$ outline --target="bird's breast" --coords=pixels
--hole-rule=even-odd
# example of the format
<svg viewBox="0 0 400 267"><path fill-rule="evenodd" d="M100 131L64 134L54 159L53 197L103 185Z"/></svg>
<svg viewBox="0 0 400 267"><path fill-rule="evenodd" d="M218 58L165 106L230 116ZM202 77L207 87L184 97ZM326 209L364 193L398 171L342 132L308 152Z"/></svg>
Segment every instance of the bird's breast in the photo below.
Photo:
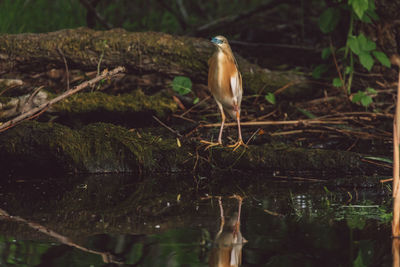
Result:
<svg viewBox="0 0 400 267"><path fill-rule="evenodd" d="M238 73L235 64L222 52L220 51L213 55L210 61L209 76L208 78L209 88L214 96L218 100L221 102L224 102L223 99L233 99L233 94L231 86L231 77Z"/></svg>

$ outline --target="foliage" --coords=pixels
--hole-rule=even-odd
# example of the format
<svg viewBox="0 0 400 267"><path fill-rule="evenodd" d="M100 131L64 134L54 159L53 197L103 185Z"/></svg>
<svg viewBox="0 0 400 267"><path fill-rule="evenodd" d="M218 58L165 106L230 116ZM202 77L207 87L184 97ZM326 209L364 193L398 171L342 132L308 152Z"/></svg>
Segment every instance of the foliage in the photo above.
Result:
<svg viewBox="0 0 400 267"><path fill-rule="evenodd" d="M355 34L354 25L355 22L364 23L370 23L374 20L378 20L379 18L375 11L375 5L374 0L348 0L346 1L339 0L333 1L335 5L326 9L319 18L318 23L320 30L325 34L332 34L342 20L349 20L349 26L345 46L337 49L332 45L323 49L320 57L326 61L331 55L335 56L335 60L342 65L341 68L335 63L337 72L339 77L335 77L332 81L332 85L336 87L343 88L347 95L351 95L351 90L355 65L355 60L354 56L356 56L360 65L370 72L376 61L387 67L391 66L390 61L386 55L382 52L377 50L376 43L370 39L361 32ZM373 101L372 101L377 92L371 88L368 88L363 91L360 90L353 96L352 101L355 103L360 103L367 108ZM318 79L329 70L329 65L322 64L315 67L312 74L313 77ZM336 55L341 55L337 59Z"/></svg>
<svg viewBox="0 0 400 267"><path fill-rule="evenodd" d="M54 31L63 28L73 28L86 25L85 16L85 10L78 0L62 1L56 1L38 0L34 1L20 0L4 0L0 2L0 33L11 33L34 32L32 33Z"/></svg>
<svg viewBox="0 0 400 267"><path fill-rule="evenodd" d="M265 99L270 103L274 105L275 103L276 105L276 99L274 94L270 92L266 95L265 94Z"/></svg>
<svg viewBox="0 0 400 267"><path fill-rule="evenodd" d="M391 66L390 60L388 58L384 53L376 50L376 43L366 37L362 33L357 36L349 36L347 41L350 48L352 52L358 56L361 64L364 67L369 71L370 71L374 63L374 60L371 54L372 53L381 64L387 67Z"/></svg>
<svg viewBox="0 0 400 267"><path fill-rule="evenodd" d="M355 94L353 95L351 100L352 100L353 103L360 103L362 106L367 107L373 102L372 98L377 95L377 91L372 88L368 87L365 91L360 91L360 90Z"/></svg>
<svg viewBox="0 0 400 267"><path fill-rule="evenodd" d="M180 95L185 95L191 92L192 87L192 83L190 78L182 76L177 76L173 79L172 83L172 87L174 91Z"/></svg>
<svg viewBox="0 0 400 267"><path fill-rule="evenodd" d="M177 76L173 79L172 84L172 89L178 94L182 96L190 93L194 93L192 91L192 82L190 78L183 76ZM195 97L193 101L193 104L197 104L199 102L199 98L197 97Z"/></svg>
<svg viewBox="0 0 400 267"><path fill-rule="evenodd" d="M236 14L238 10L251 9L256 7L266 1L262 0L254 0L250 2L225 0L200 2L201 1L186 1L132 0L108 0L106 1L97 1L96 11L103 17L105 21L115 27L120 27L130 31L156 31L180 34L192 31L216 18ZM45 32L53 31L65 28L73 28L87 25L86 15L87 11L85 7L81 4L79 0L59 0L55 1L41 0L2 0L0 3L0 33ZM105 29L103 25L95 20L94 29ZM182 10L186 10L187 16L182 15Z"/></svg>

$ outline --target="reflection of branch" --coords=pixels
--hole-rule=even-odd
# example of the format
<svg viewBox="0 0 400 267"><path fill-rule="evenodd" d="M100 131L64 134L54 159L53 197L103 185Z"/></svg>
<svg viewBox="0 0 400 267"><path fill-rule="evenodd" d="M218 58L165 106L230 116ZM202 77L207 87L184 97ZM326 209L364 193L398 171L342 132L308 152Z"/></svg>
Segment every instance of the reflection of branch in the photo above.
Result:
<svg viewBox="0 0 400 267"><path fill-rule="evenodd" d="M100 75L75 87L52 99L46 102L35 108L29 110L23 113L15 118L4 123L0 125L0 132L4 131L14 126L18 123L34 116L42 112L47 109L52 105L62 100L67 97L80 91L85 88L106 78L116 75L117 73L124 72L125 68L120 66L116 68L111 71L105 71Z"/></svg>
<svg viewBox="0 0 400 267"><path fill-rule="evenodd" d="M92 254L100 255L105 263L110 263L121 264L124 262L119 262L113 259L113 255L109 252L102 252L89 249L73 242L67 237L60 234L37 223L29 221L21 217L17 216L11 216L4 210L0 208L0 217L4 217L6 219L16 222L21 222L27 224L29 227L46 235L52 237L56 239L61 243L78 249Z"/></svg>

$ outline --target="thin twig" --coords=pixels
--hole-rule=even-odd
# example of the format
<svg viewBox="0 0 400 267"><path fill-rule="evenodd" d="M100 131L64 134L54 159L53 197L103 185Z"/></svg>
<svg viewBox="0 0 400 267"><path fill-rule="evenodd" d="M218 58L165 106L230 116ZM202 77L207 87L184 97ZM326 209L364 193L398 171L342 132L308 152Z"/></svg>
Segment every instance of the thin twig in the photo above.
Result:
<svg viewBox="0 0 400 267"><path fill-rule="evenodd" d="M180 137L182 137L182 135L177 131L168 126L160 120L155 116L153 114L153 117L152 115L153 119L157 121L157 122L168 130Z"/></svg>
<svg viewBox="0 0 400 267"><path fill-rule="evenodd" d="M180 119L188 121L193 123L197 123L197 121L195 121L195 120L184 117L180 116L182 115L172 114L172 116Z"/></svg>
<svg viewBox="0 0 400 267"><path fill-rule="evenodd" d="M361 159L361 161L372 164L374 165L383 167L387 168L391 168L393 167L387 164L379 163L371 160L365 159Z"/></svg>
<svg viewBox="0 0 400 267"><path fill-rule="evenodd" d="M330 41L330 47L335 66L340 80L341 80L342 86L342 88L346 96L347 92L346 94L345 82L343 78L337 61L336 56L332 42L331 38Z"/></svg>
<svg viewBox="0 0 400 267"><path fill-rule="evenodd" d="M66 72L67 88L67 92L70 88L69 72L69 70L68 66L65 55L64 54L60 48L58 46L57 51L59 52L63 59L65 67Z"/></svg>
<svg viewBox="0 0 400 267"><path fill-rule="evenodd" d="M29 107L30 103L33 102L34 97L38 94L41 89L43 89L44 86L39 86L39 87L35 89L31 95L29 97L25 103L24 108L23 106L22 112L25 112L26 111L25 108Z"/></svg>
<svg viewBox="0 0 400 267"><path fill-rule="evenodd" d="M241 126L254 126L273 125L293 125L302 124L306 125L311 124L346 124L346 122L342 120L324 120L311 119L307 120L299 120L277 121L259 121L241 122ZM202 124L201 127L217 127L221 125L221 123L212 123L208 124ZM225 123L224 126L235 126L238 124L235 122L231 122L229 123Z"/></svg>
<svg viewBox="0 0 400 267"><path fill-rule="evenodd" d="M181 114L182 117L185 116L185 115L196 107L200 105L204 102L208 100L209 98L210 100L210 96L207 96L207 97L203 99L196 104L191 107L185 111L185 112Z"/></svg>
<svg viewBox="0 0 400 267"><path fill-rule="evenodd" d="M272 176L275 178L280 178L290 180L306 181L315 182L325 182L327 181L315 178L308 178L292 176Z"/></svg>
<svg viewBox="0 0 400 267"><path fill-rule="evenodd" d="M264 213L265 212L268 214L282 218L286 216L282 214L281 214L271 211L270 211L266 209L264 209Z"/></svg>
<svg viewBox="0 0 400 267"><path fill-rule="evenodd" d="M250 137L246 143L244 144L248 145L248 144L251 140L251 139L255 137L258 132L259 132L261 128L258 128Z"/></svg>
<svg viewBox="0 0 400 267"><path fill-rule="evenodd" d="M218 26L221 26L221 24L230 24L244 19L252 16L256 14L264 11L268 9L268 10L272 11L271 7L276 6L276 5L275 1L268 1L267 3L263 4L251 9L240 13L236 13L235 15L223 17L215 20L199 27L195 30L195 33L200 33L206 31L207 31L211 28Z"/></svg>

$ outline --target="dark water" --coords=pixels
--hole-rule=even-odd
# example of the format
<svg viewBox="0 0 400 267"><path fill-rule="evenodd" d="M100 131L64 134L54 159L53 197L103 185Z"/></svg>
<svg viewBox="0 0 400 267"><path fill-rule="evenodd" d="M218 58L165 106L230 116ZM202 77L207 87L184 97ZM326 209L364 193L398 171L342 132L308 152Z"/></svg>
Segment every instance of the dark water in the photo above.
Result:
<svg viewBox="0 0 400 267"><path fill-rule="evenodd" d="M287 180L279 181L268 178L251 179L247 177L231 178L163 176L153 178L145 177L107 175L34 179L13 178L1 185L0 208L15 217L2 216L0 222L0 266L209 266L209 258L235 249L241 257L242 266L392 266L391 245L391 201L390 189L386 186L365 188L355 187L335 187L326 182L291 182ZM236 222L239 203L237 199L230 198L234 193L244 197L241 212L240 229L242 235L248 242L223 247L217 247L215 240L229 239L233 232L230 222ZM217 198L204 199L205 196L220 196L225 219L225 228L220 234L221 208Z"/></svg>

